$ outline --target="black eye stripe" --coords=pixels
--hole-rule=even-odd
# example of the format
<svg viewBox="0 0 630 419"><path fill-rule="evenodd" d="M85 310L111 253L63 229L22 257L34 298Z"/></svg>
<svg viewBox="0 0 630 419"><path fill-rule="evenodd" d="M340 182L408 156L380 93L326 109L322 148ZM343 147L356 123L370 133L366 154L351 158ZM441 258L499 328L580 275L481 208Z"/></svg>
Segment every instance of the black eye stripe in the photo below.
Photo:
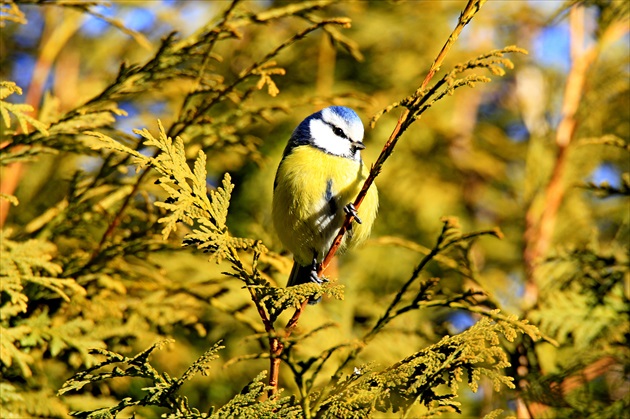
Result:
<svg viewBox="0 0 630 419"><path fill-rule="evenodd" d="M323 121L329 126L330 126L334 134L345 139L349 140L348 136L345 133L342 129L330 123Z"/></svg>

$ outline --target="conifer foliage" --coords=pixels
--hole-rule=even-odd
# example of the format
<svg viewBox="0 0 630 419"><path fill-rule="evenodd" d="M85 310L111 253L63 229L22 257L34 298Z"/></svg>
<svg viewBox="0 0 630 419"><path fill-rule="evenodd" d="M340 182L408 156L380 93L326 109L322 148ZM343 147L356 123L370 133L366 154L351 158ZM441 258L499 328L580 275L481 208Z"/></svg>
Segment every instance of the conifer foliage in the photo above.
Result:
<svg viewBox="0 0 630 419"><path fill-rule="evenodd" d="M473 36L459 41L477 23L502 33L492 15L513 19L515 28L523 18L480 0L424 4L419 16L416 5L316 0L291 3L223 2L179 6L210 15L198 28L177 33L176 14L155 11L151 27L163 30L161 40L122 16L163 3L117 4L112 15L101 1L82 2L2 0L0 19L5 67L29 53L37 60L30 81L21 86L5 71L0 82L1 171L0 218L0 417L33 417L306 418L429 417L460 415L491 418L526 417L619 417L628 410L628 348L629 132L627 58L618 40L627 39L629 8L625 2L568 2L549 21L529 20L527 26L568 24L572 57L561 92L549 88L547 101L535 97L542 77L522 47L475 44ZM268 227L273 169L293 125L311 109L329 104L352 106L372 116L365 159L374 162L365 190L378 181L382 207L374 237L364 249L345 256L323 285L284 286L292 262ZM84 21L104 23L106 37L89 40L73 36ZM24 35L37 33L36 24L44 25L39 46L29 47ZM526 142L508 137L517 120L528 135ZM562 102L559 122L550 120L542 110ZM591 46L583 42L589 15L594 25ZM417 22L429 18L427 33L417 32ZM71 82L81 83L88 94L76 92ZM592 173L614 174L601 182Z"/></svg>

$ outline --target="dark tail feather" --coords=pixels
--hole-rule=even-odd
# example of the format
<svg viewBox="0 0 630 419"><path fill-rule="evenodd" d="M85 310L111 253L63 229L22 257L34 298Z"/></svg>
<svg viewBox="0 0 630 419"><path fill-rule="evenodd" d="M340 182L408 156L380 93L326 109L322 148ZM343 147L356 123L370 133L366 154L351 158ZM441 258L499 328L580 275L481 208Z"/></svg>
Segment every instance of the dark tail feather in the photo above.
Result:
<svg viewBox="0 0 630 419"><path fill-rule="evenodd" d="M287 285L288 287L307 283L313 282L311 275L312 270L312 266L308 265L309 266L303 266L299 265L295 260L289 278Z"/></svg>
<svg viewBox="0 0 630 419"><path fill-rule="evenodd" d="M322 281L317 278L316 271L314 275L314 270L316 267L312 265L304 266L299 265L295 260L288 280L287 287L308 283L316 283L321 285ZM321 296L320 298L314 299L310 299L309 302L310 305L316 304L322 300Z"/></svg>

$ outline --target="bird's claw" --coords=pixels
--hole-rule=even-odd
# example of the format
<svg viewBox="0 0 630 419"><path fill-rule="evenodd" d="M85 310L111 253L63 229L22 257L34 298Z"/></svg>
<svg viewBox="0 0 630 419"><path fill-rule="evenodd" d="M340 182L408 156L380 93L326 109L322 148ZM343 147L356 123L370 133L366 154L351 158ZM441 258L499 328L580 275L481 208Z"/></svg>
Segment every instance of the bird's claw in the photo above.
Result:
<svg viewBox="0 0 630 419"><path fill-rule="evenodd" d="M358 224L362 224L362 220L359 218L357 210L354 205L353 203L348 203L344 208L344 213L352 215Z"/></svg>
<svg viewBox="0 0 630 419"><path fill-rule="evenodd" d="M318 273L318 269L319 265L316 257L314 257L311 265L310 278L310 282L320 285L328 281L324 278L319 277Z"/></svg>
<svg viewBox="0 0 630 419"><path fill-rule="evenodd" d="M317 273L317 270L315 269L310 272L310 282L315 283L319 285L322 285L325 281L325 280L319 277Z"/></svg>
<svg viewBox="0 0 630 419"><path fill-rule="evenodd" d="M312 262L310 274L309 278L310 282L314 283L320 286L329 280L319 277L318 272L318 266L317 259L315 255ZM312 298L312 296L309 300L309 305L313 305L316 304L322 300L321 296L320 298Z"/></svg>

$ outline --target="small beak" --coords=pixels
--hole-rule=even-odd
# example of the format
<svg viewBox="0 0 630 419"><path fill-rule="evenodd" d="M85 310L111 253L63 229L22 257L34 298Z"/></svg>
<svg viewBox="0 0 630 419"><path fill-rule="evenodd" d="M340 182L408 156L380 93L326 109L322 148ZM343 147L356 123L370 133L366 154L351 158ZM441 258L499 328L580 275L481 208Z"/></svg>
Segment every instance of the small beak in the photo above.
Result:
<svg viewBox="0 0 630 419"><path fill-rule="evenodd" d="M361 142L351 142L352 145L355 150L361 150L365 149L365 145Z"/></svg>

